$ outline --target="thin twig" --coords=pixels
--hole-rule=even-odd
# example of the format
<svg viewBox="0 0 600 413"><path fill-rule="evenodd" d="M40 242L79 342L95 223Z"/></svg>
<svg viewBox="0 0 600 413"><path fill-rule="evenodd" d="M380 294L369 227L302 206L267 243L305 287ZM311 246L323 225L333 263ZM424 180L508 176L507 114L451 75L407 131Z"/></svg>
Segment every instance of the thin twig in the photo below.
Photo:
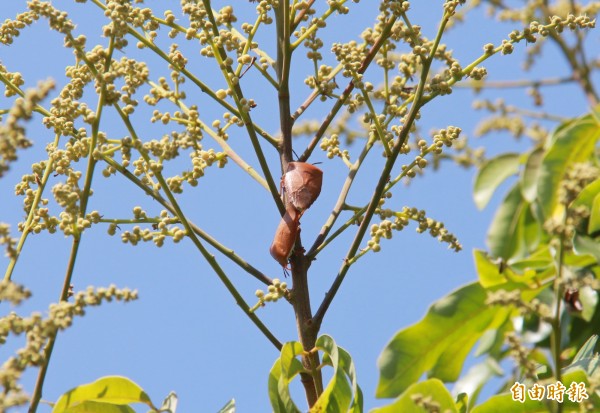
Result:
<svg viewBox="0 0 600 413"><path fill-rule="evenodd" d="M299 157L299 161L306 161L309 157L323 135L337 114L340 109L349 97L355 87L353 79L351 80L328 114L325 119L305 150L303 154ZM363 74L369 66L375 57L382 45L386 41L397 18L395 15L385 26L380 36L366 56L357 72L359 74Z"/></svg>
<svg viewBox="0 0 600 413"><path fill-rule="evenodd" d="M97 160L91 155L97 145L101 118L105 104L106 90L106 86L103 84L100 89L94 120L91 126L92 131L89 152L88 161L83 189L81 193L79 212L79 217L85 217L95 168ZM44 383L58 333L58 329L50 335L47 343L44 349L44 359L39 371L35 386L31 398L29 409L29 413L36 413L41 397ZM70 257L59 300L62 302L67 301L82 234L77 228L76 224L72 224L74 229L72 245ZM106 56L104 67L104 72L108 72L112 62L112 57L114 50L114 37L111 37L109 43L109 50Z"/></svg>
<svg viewBox="0 0 600 413"><path fill-rule="evenodd" d="M316 325L320 326L328 309L343 281L351 265L350 261L356 254L369 225L372 217L379 203L381 197L385 190L389 176L402 147L407 140L412 126L420 109L423 104L422 100L425 83L438 46L439 46L443 32L450 18L449 14L444 14L430 52L428 59L423 63L420 80L413 100L413 104L404 124L397 141L392 150L392 155L388 157L381 173L376 187L358 230L340 269L330 288L327 292L323 300L316 313L313 321Z"/></svg>

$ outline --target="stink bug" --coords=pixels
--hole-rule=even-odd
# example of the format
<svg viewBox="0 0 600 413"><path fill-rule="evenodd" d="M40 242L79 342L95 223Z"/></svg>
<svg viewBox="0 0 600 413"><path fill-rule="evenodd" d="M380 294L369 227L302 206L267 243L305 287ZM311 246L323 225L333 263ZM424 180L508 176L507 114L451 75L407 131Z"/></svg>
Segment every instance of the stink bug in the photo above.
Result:
<svg viewBox="0 0 600 413"><path fill-rule="evenodd" d="M287 268L288 260L291 254L299 232L299 222L300 214L294 207L288 207L277 228L270 250L271 255L282 267Z"/></svg>
<svg viewBox="0 0 600 413"><path fill-rule="evenodd" d="M289 162L286 173L283 178L283 186L289 203L301 214L312 205L319 195L321 191L323 175L323 171L311 164L303 162Z"/></svg>

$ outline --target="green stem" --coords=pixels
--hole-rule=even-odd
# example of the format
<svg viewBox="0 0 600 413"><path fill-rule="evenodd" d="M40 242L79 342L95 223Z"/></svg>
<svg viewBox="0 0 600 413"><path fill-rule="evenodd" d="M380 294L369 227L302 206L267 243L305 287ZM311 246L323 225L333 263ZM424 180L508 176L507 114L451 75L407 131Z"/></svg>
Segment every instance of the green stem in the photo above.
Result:
<svg viewBox="0 0 600 413"><path fill-rule="evenodd" d="M363 162L375 142L369 139L363 148L357 160L352 166L349 171L337 201L330 215L310 249L306 255L308 259L313 260L321 249L335 238L339 234L335 234L329 239L325 240L331 229L337 220L339 215L346 205L346 199L360 167L362 166ZM347 226L342 228L345 230Z"/></svg>
<svg viewBox="0 0 600 413"><path fill-rule="evenodd" d="M81 197L79 212L79 217L85 217L88 200L91 193L91 188L93 176L95 170L96 160L93 155L98 139L99 127L105 102L106 92L106 87L103 83L99 94L95 116L92 126L92 135L88 155L88 163L86 173L84 186ZM32 396L29 409L29 413L35 413L39 404L41 397L46 375L57 338L58 330L51 333L44 349L44 357L43 362L40 368ZM68 297L82 234L77 228L76 219L74 222L73 240L70 257L59 300L62 302L67 301ZM106 57L104 65L104 72L108 72L111 65L114 48L114 37L111 37L109 43L109 50Z"/></svg>
<svg viewBox="0 0 600 413"><path fill-rule="evenodd" d="M49 335L49 339L44 348L44 358L39 370L34 389L31 398L28 413L36 413L42 395L42 391L49 365L51 356L57 339L58 330ZM69 260L60 296L60 301L67 301L71 287L71 282L75 266L76 259L80 243L80 234L74 234Z"/></svg>
<svg viewBox="0 0 600 413"><path fill-rule="evenodd" d="M291 300L294 310L299 340L307 354L302 356L302 363L306 372L300 373L301 379L309 408L315 404L323 390L321 373L317 372L314 376L310 374L311 366L320 365L319 354L309 352L315 345L319 329L312 324L312 314L308 282L308 269L311 263L304 258L302 253L293 254L291 261L293 287ZM290 0L280 0L279 5L276 9L277 55L276 67L279 86L278 93L279 114L282 137L282 145L280 149L280 161L282 172L287 170L287 165L292 159L292 130L293 120L291 116L290 101L289 78L293 50L290 46ZM295 245L295 251L303 251L300 235L298 236Z"/></svg>
<svg viewBox="0 0 600 413"><path fill-rule="evenodd" d="M222 69L225 79L228 83L233 97L238 109L239 116L243 121L249 136L250 140L264 176L266 180L272 197L282 217L286 211L279 195L278 185L276 185L257 137L256 133L256 129L249 112L245 111L241 102L244 96L238 81L235 84L229 76L234 74L230 66L224 64L227 56L223 46L218 46L212 41L213 51L216 59ZM219 36L218 26L210 4L210 0L202 0L205 10L212 25L213 36Z"/></svg>
<svg viewBox="0 0 600 413"><path fill-rule="evenodd" d="M241 268L261 282L267 285L272 285L272 280L239 256L231 249L226 247L210 235L189 221L193 232L236 264ZM164 207L173 215L177 215L175 208L157 192L153 189L143 184L138 178L125 168L109 157L104 154L100 154L101 158L108 164L158 202ZM115 103L115 107L133 139L140 140L128 117L124 114L119 106Z"/></svg>
<svg viewBox="0 0 600 413"><path fill-rule="evenodd" d="M363 97L371 115L371 117L375 126L377 134L379 135L379 139L385 151L387 157L391 155L391 151L389 147L388 143L386 139L386 134L382 127L377 114L372 103L367 91L363 88L361 90Z"/></svg>
<svg viewBox="0 0 600 413"><path fill-rule="evenodd" d="M445 13L440 25L429 56L423 64L420 80L415 95L413 104L404 124L397 142L393 148L391 156L387 159L371 199L358 230L340 269L336 277L316 313L313 321L316 325L320 326L327 311L342 283L351 265L351 261L356 254L369 225L372 217L386 188L389 176L402 147L406 142L408 138L410 130L422 105L421 99L422 99L425 85L429 71L446 26L451 16Z"/></svg>
<svg viewBox="0 0 600 413"><path fill-rule="evenodd" d="M562 341L561 332L562 292L563 272L565 249L565 238L564 233L560 235L560 240L558 256L558 264L557 275L554 284L555 302L556 304L554 317L552 323L551 346L551 350L554 360L556 382L562 382L561 341ZM563 221L563 227L567 227L568 209L566 206ZM562 413L563 409L562 403L557 403L557 413Z"/></svg>
<svg viewBox="0 0 600 413"><path fill-rule="evenodd" d="M355 87L353 79L351 80L330 111L302 155L300 156L299 161L306 161L310 156L327 129L341 108L347 100ZM372 47L357 72L359 74L363 74L369 66L382 46L389 36L392 28L398 17L394 16L390 20L385 26L381 33L381 35Z"/></svg>
<svg viewBox="0 0 600 413"><path fill-rule="evenodd" d="M210 96L215 101L237 117L243 118L237 109L228 103L223 99L219 99L210 87L209 87L201 81L192 73L185 68L180 67L168 57L168 55L158 47L136 31L136 30L128 26L128 33L130 34L164 60L183 74L199 88L203 92ZM257 133L275 147L278 145L278 141L257 125L253 125ZM98 0L91 0L92 2L103 10L106 10L106 6Z"/></svg>
<svg viewBox="0 0 600 413"><path fill-rule="evenodd" d="M10 259L4 276L4 280L7 281L11 279L15 267L26 240L31 230L31 226L35 216L35 214L43 193L53 169L53 165L52 160L48 159L43 175L38 184L38 188L35 193L34 198L32 203L19 240L15 249L15 254ZM55 135L55 139L53 143L54 147L58 146L60 135Z"/></svg>

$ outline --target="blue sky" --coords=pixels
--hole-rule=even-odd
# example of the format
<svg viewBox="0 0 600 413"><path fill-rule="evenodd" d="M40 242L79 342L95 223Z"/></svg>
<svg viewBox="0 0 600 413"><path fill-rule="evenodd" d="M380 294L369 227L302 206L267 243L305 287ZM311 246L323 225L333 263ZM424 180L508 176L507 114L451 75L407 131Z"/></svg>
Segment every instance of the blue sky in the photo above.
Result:
<svg viewBox="0 0 600 413"><path fill-rule="evenodd" d="M152 244L122 245L119 236L107 237L106 228L98 224L84 235L74 277L75 290L85 289L89 285L137 288L141 299L129 304L112 303L91 309L58 339L42 399L53 401L70 388L106 375L126 375L142 386L157 404L172 390L179 395L180 411L216 411L230 399L235 398L240 411L269 411L267 376L278 353L238 308L194 246L187 240L175 245L168 240L160 250ZM485 247L485 233L500 196L482 213L475 208L471 194L474 171L447 164L437 172L429 170L407 187L399 185L388 205L398 210L407 205L425 209L430 217L444 222L463 244L463 252L455 253L426 234L416 235L413 225L382 244L382 252L365 256L351 269L321 328L354 357L367 409L386 403L373 397L378 375L376 360L387 341L400 329L419 321L433 301L476 278L472 261L472 249ZM189 218L272 278L283 276L280 268L267 251L280 218L269 194L231 162L224 170L210 169L197 188L187 188L179 199ZM30 288L34 295L18 312L42 311L58 299L72 240L59 235L39 234L29 237L12 279ZM0 61L11 71L22 71L27 88L50 76L64 86L64 64L73 64L71 52L62 48L62 39L43 22L37 22L9 47L0 47ZM475 146L484 145L490 154L526 148L526 144L499 133L479 141L473 137L474 127L484 114L470 109L474 93L459 88L451 95L435 100L423 110L419 126L424 133L451 125L460 126ZM23 219L22 200L13 196L13 188L32 163L45 157L44 146L53 139L52 133L34 121L26 127L35 147L19 153L19 160L0 182L0 220L11 224L16 237L16 223ZM94 178L94 194L88 207L108 217L129 218L133 207L139 204L152 216L161 210L137 188L119 176L105 179L98 173ZM480 55L485 43L499 44L516 25L492 23L479 9L444 38L464 66ZM323 152L316 150L311 162L323 161L324 182L321 196L301 220L304 245L310 245L334 204L347 170L340 160L328 161ZM565 65L554 49L548 47L542 61L526 74L521 66L525 44L519 44L514 55L496 56L484 64L493 80L555 77L565 73ZM335 62L326 42L356 40L363 28L373 23L377 12L376 2L364 1L357 5L349 1L350 15L334 17L323 34L325 63ZM314 311L336 274L354 234L341 235L314 263L309 277ZM273 134L278 130L275 92L250 71L241 83L246 95L258 101L252 117ZM58 2L78 25L77 32L88 35L88 46L108 43L100 35L105 19L92 3ZM583 113L588 108L581 94L575 88L559 86L544 92L548 112L568 117ZM282 342L297 339L292 308L283 301L258 310L258 314ZM370 156L349 196L352 205L365 205L372 193L370 182L382 167L383 158ZM433 38L443 2L420 2L410 14L413 23L421 25L427 37ZM189 67L216 89L224 85L211 66L215 62L199 59L197 43L191 42L181 47L191 60ZM250 304L255 302L254 291L263 286L218 255L218 261ZM299 77L292 85L292 108L296 108L310 92L302 83L308 67L299 48L292 74ZM148 122L152 109L140 108L132 118L140 135L154 140L173 127L161 128ZM223 111L187 84L189 104L197 103L208 124ZM243 129L232 130L229 142L252 166L259 167ZM492 90L479 96L491 99L502 97L530 109L531 103L523 90ZM152 80L167 73L163 64L148 51L138 51L133 40L127 52L150 63ZM0 19L12 18L25 8L25 2L7 2L0 12ZM258 39L274 57L274 25L268 26ZM125 132L110 114L101 127L115 137L122 137ZM321 121L333 103L328 101L314 106L306 115ZM270 146L262 145L275 176L279 176L278 156ZM254 16L251 3L239 1L239 17ZM33 389L35 372L28 373L23 383L28 391ZM300 154L308 141L296 139L293 146ZM219 147L206 136L204 148ZM13 348L0 349L0 356L6 357ZM163 2L149 1L145 4L159 8ZM338 84L345 88L346 80L338 76ZM597 42L598 34L593 32L590 43ZM7 305L1 305L0 312L11 311ZM1 99L1 108L8 107L7 99ZM227 2L212 2L216 9ZM376 71L367 73L377 82ZM349 149L356 153L358 144ZM41 406L39 412L51 410Z"/></svg>

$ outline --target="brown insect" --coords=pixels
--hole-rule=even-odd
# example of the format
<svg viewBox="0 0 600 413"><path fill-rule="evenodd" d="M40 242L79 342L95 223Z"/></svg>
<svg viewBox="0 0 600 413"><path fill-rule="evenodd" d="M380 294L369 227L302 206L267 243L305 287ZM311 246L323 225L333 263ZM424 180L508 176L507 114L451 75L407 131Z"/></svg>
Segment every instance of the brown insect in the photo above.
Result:
<svg viewBox="0 0 600 413"><path fill-rule="evenodd" d="M270 250L271 255L282 267L287 268L289 258L291 254L297 237L299 232L299 222L300 214L293 206L288 206L284 215L281 219L276 231Z"/></svg>
<svg viewBox="0 0 600 413"><path fill-rule="evenodd" d="M286 207L286 212L282 218L277 228L270 250L271 256L286 269L288 268L288 262L300 230L300 225L299 220L303 213L312 205L319 195L321 191L323 172L314 165L303 162L289 162L286 172L282 178L282 186L287 198Z"/></svg>
<svg viewBox="0 0 600 413"><path fill-rule="evenodd" d="M302 214L307 209L311 206L318 197L321 191L323 175L323 171L311 164L303 162L289 162L287 170L283 178L283 186L289 203Z"/></svg>
<svg viewBox="0 0 600 413"><path fill-rule="evenodd" d="M571 311L580 312L583 310L583 306L579 298L579 290L574 288L567 288L564 294L564 299L568 306Z"/></svg>

